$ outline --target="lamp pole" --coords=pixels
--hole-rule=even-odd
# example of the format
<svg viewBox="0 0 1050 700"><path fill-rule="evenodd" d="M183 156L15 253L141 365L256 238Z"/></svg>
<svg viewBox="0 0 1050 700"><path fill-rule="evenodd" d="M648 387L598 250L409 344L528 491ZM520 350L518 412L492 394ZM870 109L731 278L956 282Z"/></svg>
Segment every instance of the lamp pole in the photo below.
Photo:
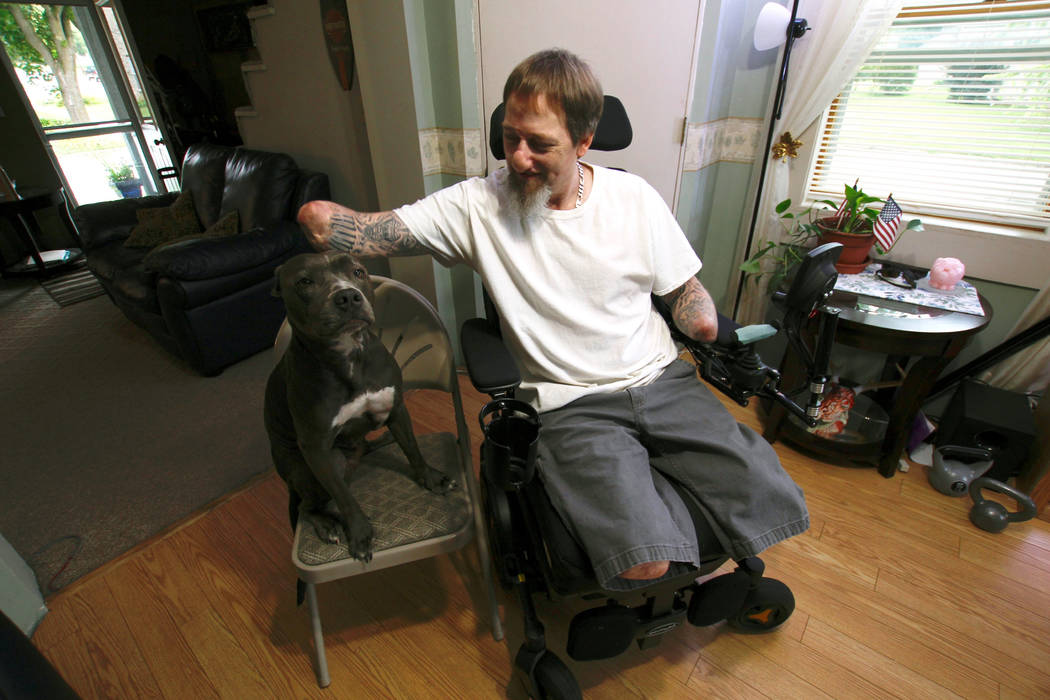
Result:
<svg viewBox="0 0 1050 700"><path fill-rule="evenodd" d="M745 258L750 252L754 237L770 152L777 122L781 117L786 88L790 57L795 40L804 36L809 27L806 19L797 17L799 0L794 0L790 19L786 28L786 41L781 63L777 86L764 149L762 153L760 174L745 249ZM745 280L744 272L739 272L738 285L734 305L733 318L737 318Z"/></svg>

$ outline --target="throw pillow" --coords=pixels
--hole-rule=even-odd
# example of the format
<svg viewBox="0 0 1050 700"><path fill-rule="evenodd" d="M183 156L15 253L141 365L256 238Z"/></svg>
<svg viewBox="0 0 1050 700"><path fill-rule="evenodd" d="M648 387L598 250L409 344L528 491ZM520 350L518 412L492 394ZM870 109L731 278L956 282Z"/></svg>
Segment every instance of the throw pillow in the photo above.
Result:
<svg viewBox="0 0 1050 700"><path fill-rule="evenodd" d="M205 231L177 237L163 242L160 246L166 246L188 240L197 240L207 238L217 238L234 235L240 233L240 227L239 214L238 210L234 210L222 216Z"/></svg>
<svg viewBox="0 0 1050 700"><path fill-rule="evenodd" d="M232 236L240 233L240 215L236 209L220 217L207 230L200 233L192 233L187 236L182 236L165 241L151 250L144 259L147 269L152 262L159 258L153 253L162 253L179 243L189 240L203 240L207 238L222 238L226 236Z"/></svg>
<svg viewBox="0 0 1050 700"><path fill-rule="evenodd" d="M235 235L239 233L239 212L235 210L222 216L213 225L203 232L173 239L155 247L143 259L146 270L156 271L163 271L173 255L177 257L181 254L177 245L187 241L196 241L226 237ZM187 246L185 250L192 251L193 246Z"/></svg>
<svg viewBox="0 0 1050 700"><path fill-rule="evenodd" d="M150 248L175 239L199 233L201 229L195 209L192 196L189 191L182 191L170 207L144 208L136 211L137 224L132 230L128 238L123 244L127 247L146 247Z"/></svg>
<svg viewBox="0 0 1050 700"><path fill-rule="evenodd" d="M202 233L202 237L220 237L234 235L240 232L239 210L234 210L222 216L210 227Z"/></svg>

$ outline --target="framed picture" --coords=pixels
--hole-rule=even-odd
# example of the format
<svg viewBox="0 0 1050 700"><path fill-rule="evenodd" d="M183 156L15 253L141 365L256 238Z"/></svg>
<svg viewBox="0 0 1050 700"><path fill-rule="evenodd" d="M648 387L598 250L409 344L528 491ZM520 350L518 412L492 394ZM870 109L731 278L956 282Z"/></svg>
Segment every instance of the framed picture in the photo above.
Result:
<svg viewBox="0 0 1050 700"><path fill-rule="evenodd" d="M253 47L254 43L249 21L245 12L251 6L251 2L242 2L198 10L197 15L206 49L215 52L241 50Z"/></svg>

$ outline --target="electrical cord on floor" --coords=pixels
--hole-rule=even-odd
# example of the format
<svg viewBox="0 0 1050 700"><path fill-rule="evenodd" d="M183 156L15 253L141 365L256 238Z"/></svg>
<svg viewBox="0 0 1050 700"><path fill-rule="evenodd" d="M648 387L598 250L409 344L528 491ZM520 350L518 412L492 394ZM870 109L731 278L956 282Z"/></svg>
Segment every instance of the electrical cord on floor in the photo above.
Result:
<svg viewBox="0 0 1050 700"><path fill-rule="evenodd" d="M45 584L46 594L57 593L63 586L55 586L56 581L68 567L79 552L82 546L82 538L78 535L66 535L55 539L37 550L30 555L30 561L35 563L39 558L57 545L67 541L73 542L73 547L71 552L67 555L59 568ZM34 570L37 566L33 566Z"/></svg>

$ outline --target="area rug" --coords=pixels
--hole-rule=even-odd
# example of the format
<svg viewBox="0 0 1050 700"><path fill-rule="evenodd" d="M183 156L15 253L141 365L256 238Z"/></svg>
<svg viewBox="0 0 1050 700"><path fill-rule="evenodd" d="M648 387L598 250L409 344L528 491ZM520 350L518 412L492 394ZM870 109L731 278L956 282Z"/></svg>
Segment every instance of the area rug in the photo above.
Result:
<svg viewBox="0 0 1050 700"><path fill-rule="evenodd" d="M104 289L90 270L82 269L72 272L42 280L41 285L55 302L62 306L67 306L99 296L104 294Z"/></svg>
<svg viewBox="0 0 1050 700"><path fill-rule="evenodd" d="M133 324L104 296L59 308L34 279L0 280L0 392L0 437L3 485L0 489L0 532L34 571L45 597L243 486L272 467L261 415L265 383L274 359L267 351L227 368L219 377L203 378L161 348L147 333Z"/></svg>

